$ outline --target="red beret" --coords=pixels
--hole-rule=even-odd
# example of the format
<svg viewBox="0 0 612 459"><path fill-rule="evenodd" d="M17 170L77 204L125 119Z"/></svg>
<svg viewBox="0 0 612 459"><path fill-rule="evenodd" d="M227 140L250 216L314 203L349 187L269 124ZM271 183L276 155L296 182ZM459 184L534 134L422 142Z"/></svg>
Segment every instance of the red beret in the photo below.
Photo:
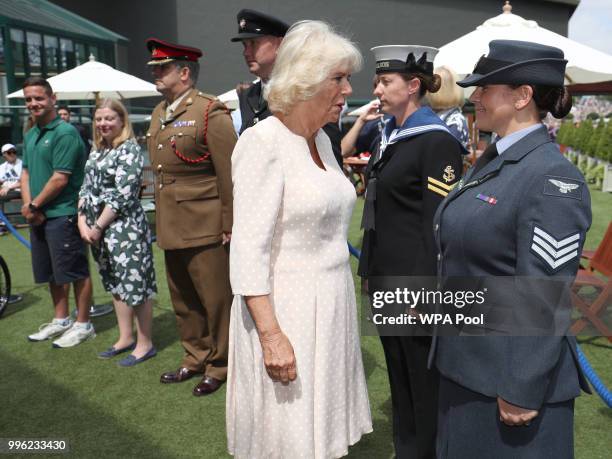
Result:
<svg viewBox="0 0 612 459"><path fill-rule="evenodd" d="M179 45L154 38L148 38L146 42L147 47L151 53L152 60L147 63L147 65L159 65L174 61L175 60L181 60L197 62L203 53L200 49L186 46Z"/></svg>

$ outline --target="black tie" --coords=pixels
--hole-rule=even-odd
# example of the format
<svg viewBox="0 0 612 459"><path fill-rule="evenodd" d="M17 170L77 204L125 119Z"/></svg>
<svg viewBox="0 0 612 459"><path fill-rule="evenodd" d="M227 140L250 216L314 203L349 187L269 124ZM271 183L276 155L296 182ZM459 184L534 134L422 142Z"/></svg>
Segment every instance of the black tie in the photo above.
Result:
<svg viewBox="0 0 612 459"><path fill-rule="evenodd" d="M481 169L498 156L498 150L497 152L496 142L488 146L483 153L478 159L475 164L474 169L472 176L473 176Z"/></svg>

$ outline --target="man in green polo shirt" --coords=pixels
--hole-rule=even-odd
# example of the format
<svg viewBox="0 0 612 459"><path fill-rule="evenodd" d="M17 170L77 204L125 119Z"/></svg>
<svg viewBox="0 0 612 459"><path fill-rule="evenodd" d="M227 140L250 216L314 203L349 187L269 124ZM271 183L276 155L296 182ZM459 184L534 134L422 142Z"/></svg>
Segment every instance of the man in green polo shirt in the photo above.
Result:
<svg viewBox="0 0 612 459"><path fill-rule="evenodd" d="M85 247L77 228L77 208L78 192L83 181L85 156L84 146L76 129L58 117L55 107L56 99L48 82L42 77L30 77L22 84L27 107L34 121L34 125L27 133L24 140L23 171L21 178L21 187L23 203L22 214L30 224L30 237L32 248L32 263L35 283L48 283L55 310L55 316L51 323L43 324L37 333L28 336L29 341L42 341L60 335L53 343L53 347L71 347L96 336L93 327L89 321L89 309L91 302L92 290ZM77 306L77 320L73 323L69 316L68 299L70 284L74 284Z"/></svg>

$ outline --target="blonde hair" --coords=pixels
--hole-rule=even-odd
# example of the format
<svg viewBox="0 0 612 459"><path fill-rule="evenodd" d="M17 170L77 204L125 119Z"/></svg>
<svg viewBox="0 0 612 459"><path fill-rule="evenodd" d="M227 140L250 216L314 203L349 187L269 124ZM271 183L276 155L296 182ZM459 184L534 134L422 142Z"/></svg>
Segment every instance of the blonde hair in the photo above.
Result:
<svg viewBox="0 0 612 459"><path fill-rule="evenodd" d="M458 77L456 73L450 68L445 66L434 69L434 73L439 75L441 79L441 86L438 92L432 93L431 92L426 95L427 101L433 110L438 111L456 107L462 107L464 103L464 93L462 88L456 84Z"/></svg>
<svg viewBox="0 0 612 459"><path fill-rule="evenodd" d="M123 124L123 128L120 134L112 140L112 148L115 148L127 140L135 138L134 134L127 110L123 104L119 100L107 98L101 101L101 103L96 107L96 111L100 109L107 108L115 112L119 117ZM96 149L100 149L105 146L105 142L98 132L98 130L95 124L95 111L94 113L93 145Z"/></svg>
<svg viewBox="0 0 612 459"><path fill-rule="evenodd" d="M287 114L297 102L310 99L318 92L322 84L337 67L345 68L350 72L361 70L363 59L361 54L353 42L334 31L330 25L322 21L312 20L296 22L288 31L279 48L269 83L266 85L265 96L271 111L276 111Z"/></svg>

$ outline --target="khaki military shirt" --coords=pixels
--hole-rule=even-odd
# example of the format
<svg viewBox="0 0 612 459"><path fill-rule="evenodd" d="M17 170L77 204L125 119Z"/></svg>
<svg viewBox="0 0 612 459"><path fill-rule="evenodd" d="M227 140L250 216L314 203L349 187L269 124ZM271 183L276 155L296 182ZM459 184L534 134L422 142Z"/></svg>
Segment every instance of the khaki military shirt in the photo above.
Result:
<svg viewBox="0 0 612 459"><path fill-rule="evenodd" d="M169 250L200 246L220 242L223 232L231 232L232 218L231 154L237 139L227 108L213 96L192 89L182 99L169 118L165 117L167 102L163 101L154 109L147 137L147 142L152 166L155 176L156 228L158 245L165 250Z"/></svg>

